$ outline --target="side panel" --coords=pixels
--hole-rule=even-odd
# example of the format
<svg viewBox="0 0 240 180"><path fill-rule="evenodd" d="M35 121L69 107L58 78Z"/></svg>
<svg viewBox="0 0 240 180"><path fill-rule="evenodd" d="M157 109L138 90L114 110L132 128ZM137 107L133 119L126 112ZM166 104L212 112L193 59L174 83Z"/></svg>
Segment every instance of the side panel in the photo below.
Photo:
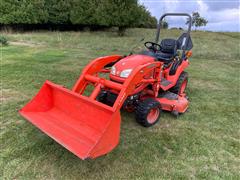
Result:
<svg viewBox="0 0 240 180"><path fill-rule="evenodd" d="M163 71L163 74L166 79L171 82L172 82L171 85L168 86L168 90L169 89L174 86L175 86L178 79L181 73L188 67L189 63L189 61L188 60L184 60L180 66L178 68L175 74L176 75L169 75L169 71L171 67L170 67L167 69Z"/></svg>

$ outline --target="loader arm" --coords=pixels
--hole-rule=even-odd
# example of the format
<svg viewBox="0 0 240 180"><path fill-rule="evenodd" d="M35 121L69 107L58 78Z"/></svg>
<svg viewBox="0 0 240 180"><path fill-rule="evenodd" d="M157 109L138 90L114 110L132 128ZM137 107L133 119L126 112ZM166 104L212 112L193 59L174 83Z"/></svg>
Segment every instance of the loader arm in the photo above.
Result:
<svg viewBox="0 0 240 180"><path fill-rule="evenodd" d="M80 89L84 89L82 88L86 85L84 79L85 75L94 75L102 70L107 64L115 62L121 59L123 57L119 55L114 55L112 56L107 56L98 58L90 62L84 69L81 75L75 84L72 89L73 92L80 92Z"/></svg>
<svg viewBox="0 0 240 180"><path fill-rule="evenodd" d="M86 89L87 85L92 84L94 84L95 88L89 97L91 100L96 101L97 96L104 87L110 88L118 92L118 96L112 108L113 111L116 111L120 109L126 98L134 92L135 92L137 85L141 84L142 83L148 83L155 84L159 83L161 79L160 74L162 62L154 62L141 65L134 69L130 76L125 80L123 84L111 81L104 78L98 77L98 73L103 69L105 65L115 61L121 58L121 56L116 55L114 56L109 56L96 59L87 65L87 66L83 71L83 72L73 87L73 91L80 94L83 94ZM152 78L145 79L147 78L144 77L150 73L150 72L154 72L154 74Z"/></svg>

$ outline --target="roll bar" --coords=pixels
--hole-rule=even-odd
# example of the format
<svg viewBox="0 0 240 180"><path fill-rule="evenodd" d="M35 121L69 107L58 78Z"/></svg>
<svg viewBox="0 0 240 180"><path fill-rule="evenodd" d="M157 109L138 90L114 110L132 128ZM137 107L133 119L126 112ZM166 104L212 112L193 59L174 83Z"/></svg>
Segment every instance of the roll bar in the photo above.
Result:
<svg viewBox="0 0 240 180"><path fill-rule="evenodd" d="M187 32L186 32L188 36L186 37L188 38L190 34L192 23L192 19L191 15L190 15L186 13L168 13L164 14L160 17L159 22L157 29L156 39L155 42L158 43L160 34L160 32L162 21L166 16L187 16L189 19L188 28Z"/></svg>

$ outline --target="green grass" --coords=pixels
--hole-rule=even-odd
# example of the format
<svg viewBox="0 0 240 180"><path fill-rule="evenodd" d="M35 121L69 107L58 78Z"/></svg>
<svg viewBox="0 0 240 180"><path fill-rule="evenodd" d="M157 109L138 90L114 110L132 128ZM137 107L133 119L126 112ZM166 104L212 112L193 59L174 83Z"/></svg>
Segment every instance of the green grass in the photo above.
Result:
<svg viewBox="0 0 240 180"><path fill-rule="evenodd" d="M100 56L115 54L127 54L134 45L144 36L146 40L154 40L155 30L141 29L129 29L125 37L119 37L113 32L43 32L4 34L10 41L10 46L1 47L1 132L0 149L1 147L0 179L180 179L240 179L240 126L239 119L240 106L239 71L240 67L239 58L239 51L240 33L192 32L192 38L194 43L193 56L188 71L190 80L187 92L190 98L190 107L188 112L176 119L168 113L163 113L160 123L151 128L143 128L135 122L133 114L122 112L121 137L119 145L110 153L94 160L81 160L22 118L17 111L26 104L39 89L46 79L71 88L84 67L90 60ZM176 37L179 33L173 30L168 32L163 32L164 36Z"/></svg>

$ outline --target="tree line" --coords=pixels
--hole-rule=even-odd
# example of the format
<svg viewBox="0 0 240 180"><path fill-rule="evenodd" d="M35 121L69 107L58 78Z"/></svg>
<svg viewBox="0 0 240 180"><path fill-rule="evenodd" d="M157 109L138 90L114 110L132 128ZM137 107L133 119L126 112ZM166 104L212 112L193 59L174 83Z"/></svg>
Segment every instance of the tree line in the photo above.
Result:
<svg viewBox="0 0 240 180"><path fill-rule="evenodd" d="M51 25L78 25L82 27L118 27L121 34L128 27L137 27L156 28L157 21L144 6L139 4L137 0L0 0L0 25L14 25L18 24L29 25L42 25L46 24Z"/></svg>

